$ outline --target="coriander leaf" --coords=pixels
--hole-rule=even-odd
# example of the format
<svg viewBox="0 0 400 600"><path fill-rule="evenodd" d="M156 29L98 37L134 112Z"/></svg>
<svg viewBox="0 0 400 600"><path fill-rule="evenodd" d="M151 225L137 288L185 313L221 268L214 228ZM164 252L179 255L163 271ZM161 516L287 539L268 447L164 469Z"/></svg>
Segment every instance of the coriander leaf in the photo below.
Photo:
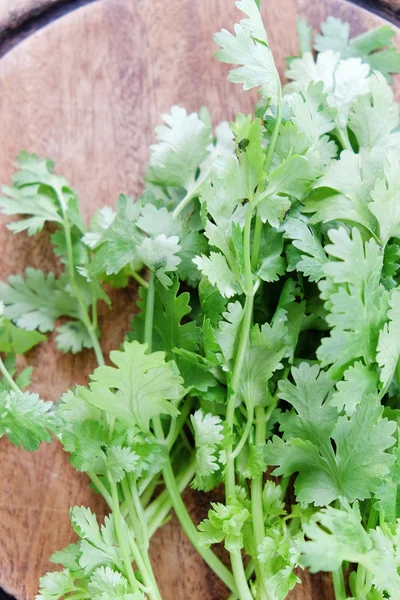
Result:
<svg viewBox="0 0 400 600"><path fill-rule="evenodd" d="M224 29L213 37L215 41L222 49L217 52L216 56L220 61L232 64L240 64L241 66L230 71L228 76L228 80L235 83L242 83L244 91L258 86L264 98L270 98L273 104L277 104L280 93L280 81L268 43L267 35L256 2L252 0L237 0L236 6L249 17L234 26L236 37Z"/></svg>
<svg viewBox="0 0 400 600"><path fill-rule="evenodd" d="M311 52L311 48L312 28L308 24L306 20L298 17L297 19L296 26L297 35L299 40L300 51L302 55L306 52Z"/></svg>
<svg viewBox="0 0 400 600"><path fill-rule="evenodd" d="M138 258L153 271L160 282L164 287L168 287L172 282L171 278L166 274L176 270L181 260L176 254L182 247L178 244L179 238L175 236L167 237L164 233L153 239L149 238L145 238L137 249Z"/></svg>
<svg viewBox="0 0 400 600"><path fill-rule="evenodd" d="M399 157L392 151L387 151L383 164L384 178L377 180L371 194L372 201L368 206L369 210L373 213L377 220L379 227L379 235L382 246L386 244L391 237L399 237L400 233L400 185L398 181L398 174L400 166Z"/></svg>
<svg viewBox="0 0 400 600"><path fill-rule="evenodd" d="M353 104L350 112L349 123L350 128L356 136L360 148L365 148L372 151L376 147L398 147L400 137L398 132L394 132L399 124L399 109L398 105L393 98L393 92L388 84L380 73L374 72L370 79L370 94L361 96Z"/></svg>
<svg viewBox="0 0 400 600"><path fill-rule="evenodd" d="M119 446L111 446L107 452L106 467L107 471L115 482L118 482L122 480L127 472L131 472L135 471L138 460L139 462L139 457L127 447L123 447Z"/></svg>
<svg viewBox="0 0 400 600"><path fill-rule="evenodd" d="M148 430L150 419L157 415L164 414L176 416L179 412L174 402L178 401L183 395L182 379L177 372L173 362L165 362L165 354L161 352L146 353L146 346L134 341L130 343L126 342L123 347L124 351L112 351L109 356L116 367L105 366L97 368L91 376L90 389L82 389L81 394L87 402L116 416L121 422L130 427L136 425L145 431ZM117 389L119 393L112 391Z"/></svg>
<svg viewBox="0 0 400 600"><path fill-rule="evenodd" d="M325 246L325 251L337 260L326 263L324 269L327 279L319 282L322 298L329 313L325 318L332 329L330 337L323 339L317 351L317 356L323 366L333 363L338 368L355 359L363 357L368 365L375 361L378 333L386 319L388 295L380 283L380 277L383 261L383 251L372 238L364 244L358 230L353 228L351 238L348 231L342 227L336 230L329 230L329 236L332 243Z"/></svg>
<svg viewBox="0 0 400 600"><path fill-rule="evenodd" d="M80 552L79 547L79 543L74 543L67 546L67 547L60 551L53 553L50 559L51 563L60 564L66 568L70 571L80 571L79 560Z"/></svg>
<svg viewBox="0 0 400 600"><path fill-rule="evenodd" d="M270 174L266 189L260 195L257 201L258 207L258 213L263 222L268 221L272 227L278 228L291 206L290 196L299 199L303 199L311 189L311 185L319 173L315 169L304 156L293 155L286 160Z"/></svg>
<svg viewBox="0 0 400 600"><path fill-rule="evenodd" d="M328 50L332 50L339 53L342 58L358 57L370 65L371 70L380 70L390 82L390 73L398 72L400 68L400 56L398 52L391 41L395 33L393 29L387 25L365 32L355 37L350 39L350 29L349 24L329 15L325 22L321 25L322 35L316 35L314 48L319 52L324 52Z"/></svg>
<svg viewBox="0 0 400 600"><path fill-rule="evenodd" d="M390 470L389 474L382 482L375 495L376 500L375 507L383 516L386 522L395 525L400 516L400 449L398 445L393 449L393 453L395 460Z"/></svg>
<svg viewBox="0 0 400 600"><path fill-rule="evenodd" d="M69 185L66 179L53 173L54 163L48 159L41 160L35 155L23 151L18 157L19 170L13 175L13 200L17 200L11 204L6 200L5 209L9 214L20 214L30 216L11 228L18 232L28 228L28 233L34 233L42 229L45 221L56 221L64 226L66 216L82 235L84 231L84 224L78 208L78 200L76 195ZM44 201L44 196L49 202Z"/></svg>
<svg viewBox="0 0 400 600"><path fill-rule="evenodd" d="M58 600L66 595L75 591L76 589L74 581L76 576L67 569L62 570L64 571L56 572L50 572L40 578L39 594L35 596L35 600Z"/></svg>
<svg viewBox="0 0 400 600"><path fill-rule="evenodd" d="M93 348L93 343L86 327L82 321L70 321L58 327L57 328L56 345L59 350L66 353L71 351L74 355L79 352L84 348Z"/></svg>
<svg viewBox="0 0 400 600"><path fill-rule="evenodd" d="M155 238L162 234L173 235L180 237L183 225L178 218L174 219L173 214L164 207L158 208L150 203L143 206L143 207L137 221L137 226L151 237Z"/></svg>
<svg viewBox="0 0 400 600"><path fill-rule="evenodd" d="M123 267L132 262L140 262L138 258L137 249L143 240L144 235L138 227L137 222L141 209L141 204L121 194L117 206L117 212L115 217L94 248L95 254L90 266L90 274L95 276L103 271L108 275L119 273Z"/></svg>
<svg viewBox="0 0 400 600"><path fill-rule="evenodd" d="M71 523L75 532L82 540L80 544L81 555L79 559L79 564L86 574L90 573L97 567L104 565L121 565L120 554L115 537L115 533L113 517L106 517L103 525L99 528L96 517L89 508L75 506L70 512Z"/></svg>
<svg viewBox="0 0 400 600"><path fill-rule="evenodd" d="M91 596L92 600L125 600L128 586L128 583L125 577L120 573L111 569L110 567L102 567L97 567L91 576L88 586L88 590Z"/></svg>
<svg viewBox="0 0 400 600"><path fill-rule="evenodd" d="M181 280L186 281L190 286L194 287L198 286L201 276L199 271L192 261L196 256L207 252L208 248L207 240L202 233L195 231L189 231L180 238L179 243L181 247L179 254L180 262L177 266L177 274Z"/></svg>
<svg viewBox="0 0 400 600"><path fill-rule="evenodd" d="M202 278L199 284L198 289L200 303L202 312L205 317L210 320L211 325L216 325L221 319L221 315L226 307L227 301L219 292L215 286L211 285L207 278Z"/></svg>
<svg viewBox="0 0 400 600"><path fill-rule="evenodd" d="M292 367L291 372L295 385L287 380L280 381L278 397L290 403L297 413L287 411L281 414L279 421L284 434L284 439L299 438L308 440L317 446L323 446L329 437L338 418L337 410L331 404L330 400L333 390L334 383L329 376L316 365L311 366L303 361L298 368Z"/></svg>
<svg viewBox="0 0 400 600"><path fill-rule="evenodd" d="M286 442L275 436L272 441L268 442L266 456L268 464L280 465L272 474L288 476L298 471L295 487L296 495L300 503L313 503L318 506L329 504L338 497L344 498L351 502L368 498L379 488L382 480L387 474L394 459L386 450L392 446L395 440L391 435L396 428L396 424L381 417L382 409L377 403L374 397L366 396L350 417L344 416L338 417L335 424L334 411L328 400L322 405L324 398L321 393L316 403L312 394L313 387L307 388L307 380L315 386L319 381L315 378L318 372L318 367L312 368L302 365L302 371L305 376L304 387L310 395L309 399L304 395L298 397L296 388L292 388L290 383L282 382L280 395L296 407L296 413L285 413L281 415L280 420ZM335 443L335 451L332 445L330 438ZM315 410L317 405L321 405L321 409Z"/></svg>
<svg viewBox="0 0 400 600"><path fill-rule="evenodd" d="M229 267L227 262L224 256L217 252L211 252L208 258L204 254L193 259L193 262L212 285L215 285L224 297L229 298L237 294L241 293L241 288L234 274Z"/></svg>
<svg viewBox="0 0 400 600"><path fill-rule="evenodd" d="M219 461L219 457L224 439L224 428L220 417L204 413L198 409L191 417L191 423L193 427L196 449L196 476L192 484L195 489L207 491L213 488L218 483L218 479L215 475L221 468Z"/></svg>
<svg viewBox="0 0 400 600"><path fill-rule="evenodd" d="M355 412L357 406L361 403L363 397L376 393L378 383L378 378L376 372L363 365L362 361L357 361L345 371L343 380L338 382L336 386L337 391L333 394L331 404L336 407L341 412L344 408L345 413L349 416Z"/></svg>
<svg viewBox="0 0 400 600"><path fill-rule="evenodd" d="M381 369L380 378L384 389L386 390L392 379L396 369L400 354L400 289L394 289L391 294L389 301L390 308L387 314L390 322L385 324L379 335L377 350L377 363Z"/></svg>
<svg viewBox="0 0 400 600"><path fill-rule="evenodd" d="M55 320L61 316L69 316L73 318L79 318L80 313L77 301L66 289L67 279L63 276L57 279L53 273L46 274L40 270L27 267L25 271L25 279L20 275L13 275L8 278L8 284L0 281L0 298L5 303L4 315L15 322L18 327L29 330L37 329L42 333L53 330L55 325Z"/></svg>
<svg viewBox="0 0 400 600"><path fill-rule="evenodd" d="M263 476L267 468L265 458L265 443L260 443L258 444L249 444L241 453L240 457L243 462L244 467L242 471L243 477L250 479Z"/></svg>
<svg viewBox="0 0 400 600"><path fill-rule="evenodd" d="M238 396L245 404L249 411L252 407L265 405L267 400L267 395L266 390L268 381L276 370L282 367L281 360L287 350L285 336L286 331L284 324L281 320L276 320L271 327L267 322L260 327L254 326L250 334L250 342L245 355L241 378L239 383Z"/></svg>
<svg viewBox="0 0 400 600"><path fill-rule="evenodd" d="M90 248L96 247L105 231L110 227L116 215L115 211L110 206L104 206L100 209L97 209L93 214L90 221L89 231L85 233L81 241Z"/></svg>
<svg viewBox="0 0 400 600"><path fill-rule="evenodd" d="M351 105L358 96L369 93L369 79L370 67L357 58L340 59L340 54L331 50L318 53L316 61L311 53L307 52L300 58L294 58L290 63L289 68L286 72L286 76L292 80L285 88L285 92L300 92L312 82L323 81L323 91L327 94L327 105L337 110L336 124L339 129L346 128Z"/></svg>
<svg viewBox="0 0 400 600"><path fill-rule="evenodd" d="M287 278L283 286L272 322L282 321L285 327L286 332L285 337L286 350L285 357L288 357L290 362L292 363L305 316L306 305L305 301L300 301L302 294L300 287L297 286L293 279Z"/></svg>
<svg viewBox="0 0 400 600"><path fill-rule="evenodd" d="M289 218L285 223L283 227L285 237L292 240L292 246L288 246L287 253L289 254L288 271L292 271L297 270L301 272L313 282L318 282L323 276L323 267L328 260L316 231L313 227L309 227L302 219L296 218ZM299 250L299 258L295 258L289 250L294 247Z"/></svg>
<svg viewBox="0 0 400 600"><path fill-rule="evenodd" d="M317 167L327 164L332 158L336 157L337 149L334 141L330 140L326 134L333 130L335 126L336 109L327 105L327 95L323 92L323 82L310 82L307 88L298 93L293 93L285 97L284 99L290 110L290 119L295 126L297 135L296 144L300 144L300 139L304 139L304 146L302 151L301 147L291 146L286 153L286 157L290 154L304 154L307 147L306 157L314 163L313 153L318 152Z"/></svg>
<svg viewBox="0 0 400 600"><path fill-rule="evenodd" d="M23 188L3 186L2 191L4 195L0 197L0 205L3 214L10 215L26 215L26 217L8 224L6 227L15 233L19 233L25 230L31 236L42 230L46 222L55 222L61 224L62 220L57 206L53 198L44 191L40 191L40 186L36 186L21 187Z"/></svg>
<svg viewBox="0 0 400 600"><path fill-rule="evenodd" d="M243 528L250 517L249 511L240 502L225 505L221 503L211 503L212 508L208 514L208 518L202 521L199 526L199 543L203 546L207 546L224 541L225 548L231 553L238 554L243 546Z"/></svg>
<svg viewBox="0 0 400 600"><path fill-rule="evenodd" d="M211 134L210 127L195 113L187 114L186 110L178 106L173 106L170 113L162 115L165 124L156 128L158 144L150 146L150 157L147 177L148 181L161 186L172 186L185 188L189 192L194 188L198 168L208 155L208 148L211 142Z"/></svg>
<svg viewBox="0 0 400 600"><path fill-rule="evenodd" d="M298 565L300 552L298 547L303 537L301 533L296 535L292 536L284 523L280 522L271 527L267 528L266 534L261 543L257 548L257 557L261 564L262 575L265 579L265 583L269 592L278 600L285 600L290 590L294 588L301 580L297 577L293 571Z"/></svg>
<svg viewBox="0 0 400 600"><path fill-rule="evenodd" d="M221 349L225 370L231 371L231 362L235 353L238 332L243 316L243 308L239 301L227 304L227 310L222 314L223 318L219 323L218 328L215 332L215 337L218 344Z"/></svg>
<svg viewBox="0 0 400 600"><path fill-rule="evenodd" d="M242 114L238 114L235 121L230 125L235 136L235 141L238 147L237 153L239 164L239 169L243 183L243 196L250 199L254 196L254 191L260 183L264 181L267 174L264 167L265 159L265 155L262 142L262 137L261 120L257 118L252 120L251 114L246 117Z"/></svg>
<svg viewBox="0 0 400 600"><path fill-rule="evenodd" d="M73 390L69 390L62 396L57 408L57 416L64 421L65 426L71 426L75 423L82 423L85 421L101 422L101 414L99 410L85 401L82 392L85 388L81 386L76 386Z"/></svg>
<svg viewBox="0 0 400 600"><path fill-rule="evenodd" d="M41 442L46 441L48 442L52 440L50 432L55 432L58 425L58 420L50 411L53 403L40 400L38 395L26 392L18 394L14 391L0 391L0 437L5 434L13 444L17 446L21 446L28 451L37 450Z"/></svg>
<svg viewBox="0 0 400 600"><path fill-rule="evenodd" d="M328 507L319 511L307 522L302 525L308 540L301 544L302 555L301 560L302 565L309 567L311 572L316 572L322 570L338 570L344 560L351 562L359 562L360 555L369 551L372 547L372 543L367 533L361 525L361 515L357 504L352 508L348 507L344 510Z"/></svg>
<svg viewBox="0 0 400 600"><path fill-rule="evenodd" d="M178 294L180 285L176 278L169 288L165 288L159 283L155 281L155 303L153 323L153 349L164 351L168 359L172 359L174 355L173 350L177 348L196 352L200 343L201 330L194 322L186 319L192 310L189 304L190 296L188 292ZM144 342L144 322L145 312L136 316L133 322L134 333L128 334L129 340L136 339ZM143 287L140 292L141 300L139 306L145 309L147 296L147 292Z"/></svg>
<svg viewBox="0 0 400 600"><path fill-rule="evenodd" d="M8 319L4 317L0 317L0 352L10 353L11 352L18 354L24 354L41 342L47 338L36 330L27 330L18 328Z"/></svg>
<svg viewBox="0 0 400 600"><path fill-rule="evenodd" d="M92 471L97 474L105 474L105 465L108 439L107 433L105 428L101 421L86 420L81 423L73 422L68 422L67 428L62 430L62 441L64 446L64 450L71 453L70 461L77 470L83 472Z"/></svg>
<svg viewBox="0 0 400 600"><path fill-rule="evenodd" d="M270 283L278 280L280 276L284 275L286 264L285 259L282 255L283 249L283 238L282 233L276 231L270 227L264 227L261 240L259 255L258 274L262 280Z"/></svg>
<svg viewBox="0 0 400 600"><path fill-rule="evenodd" d="M316 213L310 218L310 223L327 222L338 219L347 222L353 222L362 225L372 232L376 230L376 222L368 206L369 195L375 181L367 176L369 170L369 164L360 156L346 150L341 153L339 160L330 162L323 175L313 187L320 190L320 195L312 195L306 200L303 212L310 213ZM330 193L320 188L330 188Z"/></svg>
<svg viewBox="0 0 400 600"><path fill-rule="evenodd" d="M317 51L319 53L329 50L340 53L343 59L353 55L349 53L348 48L347 48L350 36L350 27L349 23L343 22L339 19L332 16L328 16L325 22L321 23L321 34L315 36L315 40L314 47Z"/></svg>

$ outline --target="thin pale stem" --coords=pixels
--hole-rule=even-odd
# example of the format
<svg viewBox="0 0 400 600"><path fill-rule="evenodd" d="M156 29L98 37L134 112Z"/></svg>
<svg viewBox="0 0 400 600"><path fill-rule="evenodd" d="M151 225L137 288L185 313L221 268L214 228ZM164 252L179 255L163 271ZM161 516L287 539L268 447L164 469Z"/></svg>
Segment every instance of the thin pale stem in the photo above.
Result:
<svg viewBox="0 0 400 600"><path fill-rule="evenodd" d="M254 541L256 549L262 542L264 537L265 529L264 514L262 497L263 481L263 477L262 474L252 479L251 484L251 507L253 530ZM265 443L266 433L266 416L263 406L258 406L256 410L255 444L260 444ZM260 600L268 600L269 596L262 574L262 568L257 559L255 562L255 568L257 575L257 581L259 592L259 596Z"/></svg>
<svg viewBox="0 0 400 600"><path fill-rule="evenodd" d="M136 271L132 271L131 273L133 278L142 286L146 288L146 290L149 286L148 282L138 273Z"/></svg>
<svg viewBox="0 0 400 600"><path fill-rule="evenodd" d="M252 214L253 209L251 203L249 202L246 214L244 230L244 256L246 291L246 298L239 339L238 348L230 385L231 392L228 397L227 414L226 419L229 430L233 432L233 426L237 392L248 343L252 318L254 299L250 250L250 241ZM240 600L253 600L248 584L241 554L239 553L230 553L232 569ZM227 459L225 473L225 494L227 503L235 492L235 471L233 449L233 444L229 444L226 449L226 455Z"/></svg>
<svg viewBox="0 0 400 600"><path fill-rule="evenodd" d="M22 392L18 386L9 373L1 358L0 359L0 371L5 379L12 390L19 394L22 394Z"/></svg>
<svg viewBox="0 0 400 600"><path fill-rule="evenodd" d="M63 215L63 225L65 233L67 252L67 259L69 276L71 284L74 290L74 293L79 305L81 313L81 319L87 330L92 343L98 365L102 367L105 363L101 348L96 332L96 328L90 318L85 301L84 300L76 280L76 272L74 264L70 222L67 213L63 199L59 190L54 187ZM95 299L94 303L98 301Z"/></svg>
<svg viewBox="0 0 400 600"><path fill-rule="evenodd" d="M88 470L87 474L98 490L106 501L110 508L112 508L112 498L108 491L97 475L93 472Z"/></svg>
<svg viewBox="0 0 400 600"><path fill-rule="evenodd" d="M134 573L131 562L129 553L129 549L127 546L122 524L123 520L120 511L119 500L117 486L112 477L108 473L108 478L110 482L112 501L112 512L114 516L115 529L118 542L120 549L126 575L133 592L139 591L139 586Z"/></svg>

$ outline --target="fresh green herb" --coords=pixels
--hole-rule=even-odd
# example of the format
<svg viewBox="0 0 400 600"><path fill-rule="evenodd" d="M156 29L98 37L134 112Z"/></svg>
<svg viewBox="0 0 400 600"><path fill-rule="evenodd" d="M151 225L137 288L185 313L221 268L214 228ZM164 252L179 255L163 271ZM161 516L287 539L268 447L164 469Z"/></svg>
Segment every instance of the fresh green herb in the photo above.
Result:
<svg viewBox="0 0 400 600"><path fill-rule="evenodd" d="M64 570L43 576L37 600L161 600L148 552L151 537L173 509L193 546L229 589L232 600L283 600L301 580L303 570L331 572L336 599L376 600L399 598L400 580L400 453L399 449L400 397L400 184L398 178L400 164L399 109L390 86L391 75L400 71L400 54L392 44L393 31L385 26L350 39L348 23L329 17L314 40L306 21L297 22L301 55L288 59L287 84L282 87L256 0L235 2L244 15L231 34L226 29L215 35L218 59L234 66L228 80L261 93L254 116L241 114L213 129L206 109L190 114L176 105L164 117L150 154L143 195L137 200L121 195L114 211L106 206L95 213L86 232L76 196L64 178L54 174L52 163L22 152L16 176L0 201L4 214L23 216L9 227L33 235L51 221L56 226L51 242L65 269L59 277L30 268L0 285L0 296L5 306L0 329L0 351L8 354L1 363L0 432L30 451L56 434L77 470L85 473L111 509L102 526L89 508L73 507L70 521L79 540L51 557ZM76 352L92 347L99 362L87 386L71 389L53 406L22 390L29 382L29 371L15 378L15 355L29 350L55 328L59 350ZM138 310L121 348L110 353L110 366L104 364L99 341L96 304L109 301L103 285L126 286L131 277L140 284ZM200 493L220 486L225 491L196 528L180 496L189 484ZM222 543L231 558L227 568L209 546Z"/></svg>

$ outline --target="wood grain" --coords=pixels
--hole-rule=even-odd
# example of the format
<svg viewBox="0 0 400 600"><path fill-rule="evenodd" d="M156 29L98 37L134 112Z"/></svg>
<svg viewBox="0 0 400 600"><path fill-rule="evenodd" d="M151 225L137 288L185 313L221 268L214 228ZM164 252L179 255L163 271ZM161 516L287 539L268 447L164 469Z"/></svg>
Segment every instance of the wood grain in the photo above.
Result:
<svg viewBox="0 0 400 600"><path fill-rule="evenodd" d="M78 191L86 219L99 206L114 203L120 191L138 195L155 125L172 104L179 103L194 111L204 104L210 108L214 122L251 111L255 97L226 82L227 67L214 60L213 32L234 23L238 16L231 0L133 0L103 0L79 9L39 31L12 50L0 62L0 182L9 182L15 157L22 148L55 158L58 172L63 172ZM49 568L48 556L74 539L67 519L69 505L89 505L102 517L105 505L88 489L85 477L74 472L57 442L44 446L35 454L28 454L0 440L0 455L2 475L0 481L0 584L21 600L33 600L39 576ZM151 551L164 600L222 600L227 594L192 549L173 518L168 525L154 536ZM296 53L295 23L297 15L304 15L315 27L328 14L334 14L352 22L352 32L357 33L379 23L380 19L351 5L337 1L280 0L262 3L271 43L282 72L285 56ZM27 355L26 361L34 366L33 389L46 399L56 399L74 383L84 383L95 365L92 353L84 352L74 357L59 355L51 341ZM48 231L36 237L14 236L3 226L0 233L2 256L0 275L2 279L29 266L59 270L48 243ZM100 318L105 353L120 345L135 308L136 290L134 286L113 294L114 312L102 307ZM332 588L327 576L304 577L304 584L290 597L298 599L332 600ZM195 519L200 521L207 508L207 497L188 492L185 498Z"/></svg>

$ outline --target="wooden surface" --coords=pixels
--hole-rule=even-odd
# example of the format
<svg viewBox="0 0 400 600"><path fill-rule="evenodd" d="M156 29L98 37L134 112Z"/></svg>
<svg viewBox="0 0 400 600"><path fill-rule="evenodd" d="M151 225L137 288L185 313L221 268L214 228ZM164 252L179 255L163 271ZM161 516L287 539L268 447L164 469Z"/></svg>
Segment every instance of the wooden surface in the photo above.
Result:
<svg viewBox="0 0 400 600"><path fill-rule="evenodd" d="M252 109L254 96L225 81L228 68L213 59L212 34L222 26L230 28L239 15L230 0L103 0L71 12L34 34L11 50L0 62L0 182L9 182L15 156L23 148L55 159L58 171L68 178L79 193L85 217L102 204L113 204L121 191L131 194L139 194L149 145L161 113L177 102L194 111L204 104L209 107L215 122ZM49 567L48 558L54 550L62 548L74 538L69 525L68 510L70 505L89 505L102 517L105 505L89 491L85 477L76 473L68 464L68 458L56 442L43 446L36 454L28 454L0 440L0 584L20 600L33 600L39 578ZM176 522L172 521L153 537L151 552L164 600L221 600L227 594L192 549ZM305 16L315 27L329 13L351 21L354 34L380 23L379 19L351 5L337 1L280 0L262 3L271 44L281 71L285 55L296 54L295 22L297 14ZM59 355L51 342L30 353L26 360L34 366L33 389L46 399L56 399L71 385L84 382L95 365L91 352L84 352L74 357ZM24 235L14 236L2 226L0 232L2 255L0 274L2 279L29 266L57 270L58 266L49 247L47 232L33 238ZM113 314L103 307L100 316L104 352L119 346L135 308L135 290L133 286L113 295L114 309ZM327 576L306 577L291 599L331 600L333 594ZM200 520L208 507L205 496L188 492L186 499L195 518Z"/></svg>

